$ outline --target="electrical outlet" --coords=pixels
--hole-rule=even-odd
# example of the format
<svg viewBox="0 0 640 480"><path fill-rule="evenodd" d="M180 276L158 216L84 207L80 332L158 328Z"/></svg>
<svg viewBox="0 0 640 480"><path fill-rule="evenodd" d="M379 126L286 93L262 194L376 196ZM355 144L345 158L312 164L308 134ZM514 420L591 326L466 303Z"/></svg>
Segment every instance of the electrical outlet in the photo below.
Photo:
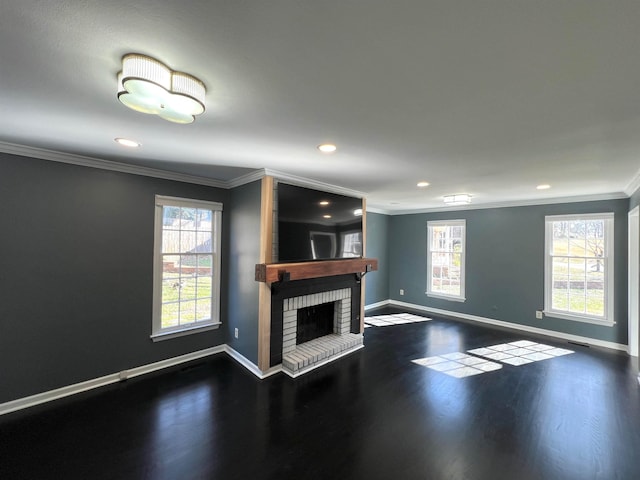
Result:
<svg viewBox="0 0 640 480"><path fill-rule="evenodd" d="M402 297L404 294L404 289L400 289L399 292L399 293Z"/></svg>
<svg viewBox="0 0 640 480"><path fill-rule="evenodd" d="M238 328L235 328L234 331L234 335L237 340L239 335Z"/></svg>
<svg viewBox="0 0 640 480"><path fill-rule="evenodd" d="M537 319L542 319L543 317L543 312L541 311L537 311L535 312L536 318Z"/></svg>

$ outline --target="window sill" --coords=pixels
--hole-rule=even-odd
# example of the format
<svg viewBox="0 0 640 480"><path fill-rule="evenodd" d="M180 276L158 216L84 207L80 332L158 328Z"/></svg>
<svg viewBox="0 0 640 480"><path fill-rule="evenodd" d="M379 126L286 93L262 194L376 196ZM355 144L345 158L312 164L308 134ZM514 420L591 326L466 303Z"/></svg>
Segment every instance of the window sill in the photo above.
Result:
<svg viewBox="0 0 640 480"><path fill-rule="evenodd" d="M221 321L216 323L210 323L203 325L199 325L172 331L162 332L155 333L150 336L153 342L157 342L188 335L199 333L216 329L221 325Z"/></svg>
<svg viewBox="0 0 640 480"><path fill-rule="evenodd" d="M428 297L431 297L446 300L458 302L466 302L466 297L452 296L441 294L430 292L425 292Z"/></svg>
<svg viewBox="0 0 640 480"><path fill-rule="evenodd" d="M544 315L548 317L556 318L573 321L592 324L609 327L613 327L616 322L612 322L607 320L602 320L593 318L554 311L550 311L544 310Z"/></svg>

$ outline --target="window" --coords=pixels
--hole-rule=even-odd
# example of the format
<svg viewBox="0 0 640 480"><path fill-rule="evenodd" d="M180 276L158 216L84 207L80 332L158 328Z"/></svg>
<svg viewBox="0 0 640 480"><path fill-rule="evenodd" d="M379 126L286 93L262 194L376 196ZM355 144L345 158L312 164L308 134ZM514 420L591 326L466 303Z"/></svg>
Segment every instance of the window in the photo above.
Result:
<svg viewBox="0 0 640 480"><path fill-rule="evenodd" d="M465 240L466 220L450 220L448 221L436 221L428 222L428 249L427 262L428 272L427 295L459 301L465 301L465 290L464 286L465 272Z"/></svg>
<svg viewBox="0 0 640 480"><path fill-rule="evenodd" d="M600 214L547 216L545 222L545 314L553 317L599 324L613 325L613 234L614 218L613 213Z"/></svg>
<svg viewBox="0 0 640 480"><path fill-rule="evenodd" d="M219 325L220 245L220 238L222 205L218 203L160 196L156 196L154 263L154 294L152 338L156 341L214 328Z"/></svg>
<svg viewBox="0 0 640 480"><path fill-rule="evenodd" d="M342 248L341 258L358 257L362 256L362 232L350 232L341 234Z"/></svg>

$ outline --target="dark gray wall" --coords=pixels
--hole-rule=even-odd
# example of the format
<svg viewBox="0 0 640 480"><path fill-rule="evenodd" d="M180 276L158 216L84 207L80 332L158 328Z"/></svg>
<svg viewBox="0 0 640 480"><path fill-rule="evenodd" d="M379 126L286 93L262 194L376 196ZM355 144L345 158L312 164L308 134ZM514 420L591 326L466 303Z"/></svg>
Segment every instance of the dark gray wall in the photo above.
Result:
<svg viewBox="0 0 640 480"><path fill-rule="evenodd" d="M637 206L640 205L640 188L634 192L630 198L629 203L629 211L630 211Z"/></svg>
<svg viewBox="0 0 640 480"><path fill-rule="evenodd" d="M229 315L227 324L228 332L227 343L233 348L255 364L258 362L258 344L259 284L255 280L255 265L259 263L260 245L260 224L261 182L257 181L231 190L229 212L231 221L230 230L231 240L230 244L229 277ZM238 339L234 338L234 328L238 328Z"/></svg>
<svg viewBox="0 0 640 480"><path fill-rule="evenodd" d="M403 215L391 216L389 225L390 273L389 285L392 299L430 307L589 337L623 344L627 344L627 223L628 199L578 203ZM617 323L613 328L547 317L542 320L535 320L535 311L544 309L544 215L594 213L615 212L615 314ZM426 254L427 220L465 219L467 228L466 277L466 299L464 303L432 298L426 296ZM405 289L405 296L399 296L399 289Z"/></svg>
<svg viewBox="0 0 640 480"><path fill-rule="evenodd" d="M9 155L0 153L0 219L2 223L0 277L0 403L225 343L225 328L154 343L151 339L154 203L155 194L169 195L222 202L226 208L229 192L225 190ZM228 213L223 211L223 238L221 319L225 321L227 304L226 269L228 261Z"/></svg>
<svg viewBox="0 0 640 480"><path fill-rule="evenodd" d="M367 212L366 225L366 256L369 258L377 258L379 266L378 271L368 273L365 278L365 305L369 305L389 299L389 216L375 213Z"/></svg>

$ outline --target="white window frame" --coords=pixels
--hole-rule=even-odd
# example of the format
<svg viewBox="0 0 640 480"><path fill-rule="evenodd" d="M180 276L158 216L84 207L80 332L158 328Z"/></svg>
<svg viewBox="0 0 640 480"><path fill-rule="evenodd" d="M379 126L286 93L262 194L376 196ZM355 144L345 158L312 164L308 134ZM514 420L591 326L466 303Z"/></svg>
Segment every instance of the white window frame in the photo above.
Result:
<svg viewBox="0 0 640 480"><path fill-rule="evenodd" d="M153 286L153 300L152 331L151 338L154 342L201 332L218 328L220 324L220 284L222 203L156 195L155 202L154 251ZM198 321L185 325L163 328L161 323L162 303L163 257L162 247L163 231L163 210L165 206L206 209L212 211L212 267L211 304L211 316L208 320Z"/></svg>
<svg viewBox="0 0 640 480"><path fill-rule="evenodd" d="M615 326L614 315L614 213L609 212L605 213L564 215L545 216L545 223L544 305L544 312L546 316L568 320L607 326ZM603 250L604 272L604 316L599 316L569 312L564 310L554 310L552 306L553 292L552 278L553 270L553 257L551 251L553 243L553 223L561 221L595 220L604 220L604 246Z"/></svg>
<svg viewBox="0 0 640 480"><path fill-rule="evenodd" d="M465 292L466 262L466 220L462 219L455 220L427 221L427 289L426 294L430 297L439 298L454 301L462 302L466 301ZM440 226L457 227L462 227L462 242L460 256L461 254L460 277L460 295L454 295L432 290L432 276L433 272L432 265L432 253L433 227L442 227Z"/></svg>

